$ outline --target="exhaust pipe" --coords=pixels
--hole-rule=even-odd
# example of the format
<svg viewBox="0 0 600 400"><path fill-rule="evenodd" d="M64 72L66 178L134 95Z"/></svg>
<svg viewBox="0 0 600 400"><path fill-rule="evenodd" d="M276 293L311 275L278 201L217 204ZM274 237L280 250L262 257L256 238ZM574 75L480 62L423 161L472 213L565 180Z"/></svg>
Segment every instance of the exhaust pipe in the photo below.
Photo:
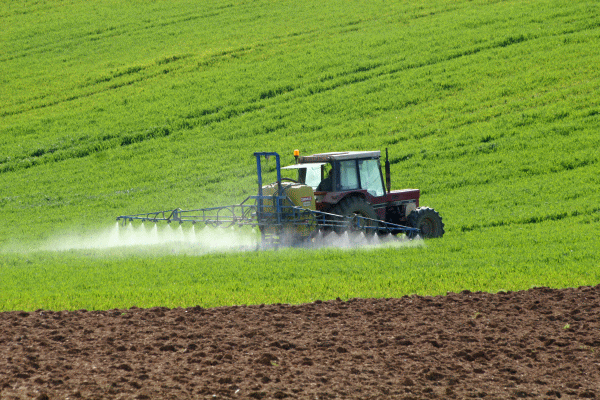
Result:
<svg viewBox="0 0 600 400"><path fill-rule="evenodd" d="M391 171L388 153L388 148L385 148L386 152L385 171L385 176L386 180L387 192L390 193L391 191Z"/></svg>

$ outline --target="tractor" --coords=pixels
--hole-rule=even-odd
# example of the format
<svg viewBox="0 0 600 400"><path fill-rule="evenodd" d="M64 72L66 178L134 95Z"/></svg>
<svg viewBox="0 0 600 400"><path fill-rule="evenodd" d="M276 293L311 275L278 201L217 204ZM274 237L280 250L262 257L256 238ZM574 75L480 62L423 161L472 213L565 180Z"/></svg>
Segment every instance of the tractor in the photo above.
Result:
<svg viewBox="0 0 600 400"><path fill-rule="evenodd" d="M298 173L295 182L309 186L314 190L316 210L337 215L346 216L357 215L374 221L383 221L397 225L406 225L419 229L421 238L441 238L444 233L444 225L438 212L431 208L419 206L420 189L391 190L391 174L388 153L386 148L385 175L385 186L380 161L380 151L355 151L324 153L305 156L299 156L299 151L295 150L296 164L281 168L285 170L296 169Z"/></svg>
<svg viewBox="0 0 600 400"><path fill-rule="evenodd" d="M116 220L124 222L138 220L156 223L160 221L199 224L216 227L249 226L256 227L260 230L262 247L274 247L301 244L319 237L318 232L334 232L341 234L349 231L362 232L368 235L383 234L403 234L410 238L420 237L425 238L441 237L444 233L444 225L438 213L431 208L419 206L420 191L416 189L390 190L390 165L386 150L385 174L386 180L385 186L380 163L380 151L357 151L316 154L300 157L298 150L294 151L296 163L282 168L279 154L272 152L254 152L257 164L258 194L247 197L241 204L189 210L180 209L119 216ZM276 161L277 181L263 186L262 165L263 159L268 160L273 157ZM297 170L296 178L282 177L282 171Z"/></svg>

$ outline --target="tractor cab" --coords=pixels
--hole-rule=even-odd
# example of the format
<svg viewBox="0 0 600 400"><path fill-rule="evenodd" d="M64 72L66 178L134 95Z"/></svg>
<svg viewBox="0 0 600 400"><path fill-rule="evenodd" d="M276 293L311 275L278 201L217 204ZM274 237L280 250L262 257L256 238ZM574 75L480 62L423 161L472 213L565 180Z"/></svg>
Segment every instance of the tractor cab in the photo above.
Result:
<svg viewBox="0 0 600 400"><path fill-rule="evenodd" d="M369 151L365 152L326 153L300 157L297 164L282 169L298 169L298 182L311 186L316 194L323 192L340 192L360 190L364 190L372 196L380 197L386 194L379 160L380 156L380 151Z"/></svg>
<svg viewBox="0 0 600 400"><path fill-rule="evenodd" d="M311 187L314 193L316 209L320 211L340 215L350 215L357 214L363 217L376 220L384 218L385 209L377 212L374 206L385 194L379 161L380 151L366 152L341 152L316 154L297 158L297 164L282 168L283 170L297 169L297 177L296 182Z"/></svg>

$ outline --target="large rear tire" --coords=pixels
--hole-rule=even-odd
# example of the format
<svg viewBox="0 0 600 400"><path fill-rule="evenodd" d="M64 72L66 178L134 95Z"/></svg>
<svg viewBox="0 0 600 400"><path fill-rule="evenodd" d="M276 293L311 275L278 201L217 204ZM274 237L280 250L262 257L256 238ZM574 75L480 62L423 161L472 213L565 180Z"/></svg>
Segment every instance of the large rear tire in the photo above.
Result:
<svg viewBox="0 0 600 400"><path fill-rule="evenodd" d="M435 238L442 237L445 232L444 229L444 224L441 217L438 212L431 208L427 207L420 207L409 214L408 218L409 226L420 229L420 236L423 238Z"/></svg>
<svg viewBox="0 0 600 400"><path fill-rule="evenodd" d="M347 197L342 200L333 208L332 213L345 216L357 216L377 220L378 218L373 206L364 199L360 197ZM364 221L366 226L372 227L376 227L378 224L372 221ZM367 229L367 233L373 233L375 229ZM341 228L336 230L339 232L346 229Z"/></svg>

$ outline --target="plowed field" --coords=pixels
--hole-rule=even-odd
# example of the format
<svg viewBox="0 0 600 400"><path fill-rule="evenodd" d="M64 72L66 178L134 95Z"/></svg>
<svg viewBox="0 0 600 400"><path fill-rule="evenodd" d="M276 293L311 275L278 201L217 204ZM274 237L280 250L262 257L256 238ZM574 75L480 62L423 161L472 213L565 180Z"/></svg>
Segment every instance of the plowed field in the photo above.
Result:
<svg viewBox="0 0 600 400"><path fill-rule="evenodd" d="M382 399L477 398L495 399L518 398L600 398L600 290L599 286L558 290L543 288L496 294L463 292L436 297L409 296L398 299L364 299L338 300L298 305L275 305L174 309L159 308L98 311L62 311L6 312L0 314L0 398L74 399L79 398L112 399L216 399L220 398L291 399Z"/></svg>

